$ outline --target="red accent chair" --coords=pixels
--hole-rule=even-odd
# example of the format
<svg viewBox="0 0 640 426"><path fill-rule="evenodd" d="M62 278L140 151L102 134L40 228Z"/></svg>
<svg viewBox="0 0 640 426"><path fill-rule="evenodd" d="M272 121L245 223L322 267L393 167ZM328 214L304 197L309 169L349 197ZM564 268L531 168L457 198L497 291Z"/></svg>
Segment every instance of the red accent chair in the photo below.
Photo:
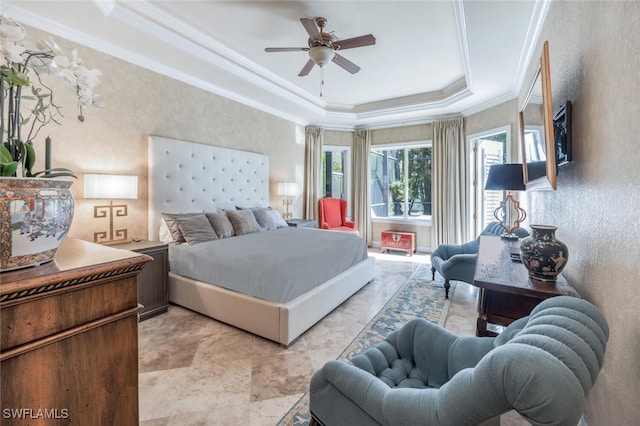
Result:
<svg viewBox="0 0 640 426"><path fill-rule="evenodd" d="M329 197L318 200L318 214L319 228L324 229L358 233L357 224L354 222L346 220L347 205L346 200Z"/></svg>

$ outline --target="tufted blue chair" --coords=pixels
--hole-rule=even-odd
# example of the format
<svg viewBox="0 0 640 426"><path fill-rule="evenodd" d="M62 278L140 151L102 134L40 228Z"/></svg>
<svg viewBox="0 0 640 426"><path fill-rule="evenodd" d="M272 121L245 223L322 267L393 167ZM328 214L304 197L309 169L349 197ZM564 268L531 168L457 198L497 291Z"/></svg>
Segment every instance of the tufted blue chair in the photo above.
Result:
<svg viewBox="0 0 640 426"><path fill-rule="evenodd" d="M499 424L499 415L515 409L524 419L535 425L576 426L584 410L586 398L601 369L609 333L607 322L596 307L583 299L559 296L541 302L529 315L512 323L497 337L461 337L423 319L413 320L387 337L384 341L347 361L330 361L312 377L310 385L310 409L314 423L328 426L353 425L374 425L405 426L409 425L452 426Z"/></svg>
<svg viewBox="0 0 640 426"><path fill-rule="evenodd" d="M431 254L432 274L432 280L434 280L436 271L440 273L444 279L445 297L448 298L451 280L462 281L472 284L479 246L479 237L472 241L460 245L452 244L442 244ZM495 221L488 224L479 235L501 235L504 231L499 222ZM529 232L522 228L517 228L514 232L520 239L529 236Z"/></svg>

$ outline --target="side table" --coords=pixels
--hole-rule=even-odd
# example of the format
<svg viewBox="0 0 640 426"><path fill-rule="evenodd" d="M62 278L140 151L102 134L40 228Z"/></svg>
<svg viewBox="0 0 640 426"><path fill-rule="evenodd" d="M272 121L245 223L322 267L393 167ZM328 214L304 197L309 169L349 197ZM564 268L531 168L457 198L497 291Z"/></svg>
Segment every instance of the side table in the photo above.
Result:
<svg viewBox="0 0 640 426"><path fill-rule="evenodd" d="M168 245L157 241L140 240L142 241L132 241L125 243L110 246L112 247L129 250L138 253L145 254L153 258L153 262L146 265L143 271L137 277L138 301L143 307L139 313L140 322L157 315L167 312L169 304L168 279L169 262L168 259Z"/></svg>
<svg viewBox="0 0 640 426"><path fill-rule="evenodd" d="M293 227L317 228L317 221L315 220L301 219L290 219L286 221L289 226Z"/></svg>
<svg viewBox="0 0 640 426"><path fill-rule="evenodd" d="M530 278L526 269L522 263L511 260L511 253L518 250L519 242L504 240L497 236L480 236L479 250L473 282L474 286L479 287L478 300L478 312L476 336L496 336L498 332L488 329L488 325L506 326L515 320L530 314L531 310L544 299L561 295L580 297L576 290L571 287L562 275L558 276L556 282L546 282Z"/></svg>

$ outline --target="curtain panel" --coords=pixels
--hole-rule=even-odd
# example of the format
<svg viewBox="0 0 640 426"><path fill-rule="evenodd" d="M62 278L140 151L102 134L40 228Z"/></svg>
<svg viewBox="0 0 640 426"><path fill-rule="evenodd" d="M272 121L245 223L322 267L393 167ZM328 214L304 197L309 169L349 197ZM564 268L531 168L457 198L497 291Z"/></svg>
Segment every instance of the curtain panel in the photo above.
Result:
<svg viewBox="0 0 640 426"><path fill-rule="evenodd" d="M306 127L305 130L305 194L304 217L311 220L317 219L318 201L320 197L320 181L321 177L323 140L324 132L322 128L314 127Z"/></svg>
<svg viewBox="0 0 640 426"><path fill-rule="evenodd" d="M368 247L372 244L371 207L370 206L370 164L371 134L370 130L356 130L354 135L353 146L352 168L353 172L353 189L352 193L353 207L353 216L361 236L366 240Z"/></svg>
<svg viewBox="0 0 640 426"><path fill-rule="evenodd" d="M433 215L432 248L445 243L460 244L470 239L469 232L468 161L468 156L466 151L463 124L462 118L434 122L433 127L433 196L434 206Z"/></svg>

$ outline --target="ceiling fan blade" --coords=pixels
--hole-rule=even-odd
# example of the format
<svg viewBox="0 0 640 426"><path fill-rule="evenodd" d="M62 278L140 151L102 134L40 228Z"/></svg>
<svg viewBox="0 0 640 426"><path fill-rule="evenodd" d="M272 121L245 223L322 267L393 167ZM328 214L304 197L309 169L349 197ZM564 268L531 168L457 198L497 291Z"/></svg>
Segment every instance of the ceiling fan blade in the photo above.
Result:
<svg viewBox="0 0 640 426"><path fill-rule="evenodd" d="M342 40L338 40L332 43L334 46L338 46L339 50L343 50L365 46L374 45L376 41L375 37L371 33L366 35L360 36L352 38Z"/></svg>
<svg viewBox="0 0 640 426"><path fill-rule="evenodd" d="M315 19L309 18L300 18L300 20L302 24L312 40L322 40L319 29L318 28Z"/></svg>
<svg viewBox="0 0 640 426"><path fill-rule="evenodd" d="M300 51L308 51L309 49L310 48L304 47L288 47L278 48L274 47L270 48L269 47L264 49L266 53L267 52L279 52Z"/></svg>
<svg viewBox="0 0 640 426"><path fill-rule="evenodd" d="M359 72L361 68L352 62L348 60L342 56L336 53L332 60L332 62L333 62L344 69L352 74Z"/></svg>
<svg viewBox="0 0 640 426"><path fill-rule="evenodd" d="M309 59L302 69L298 75L299 76L304 76L308 75L311 70L315 64L313 61L314 60Z"/></svg>

